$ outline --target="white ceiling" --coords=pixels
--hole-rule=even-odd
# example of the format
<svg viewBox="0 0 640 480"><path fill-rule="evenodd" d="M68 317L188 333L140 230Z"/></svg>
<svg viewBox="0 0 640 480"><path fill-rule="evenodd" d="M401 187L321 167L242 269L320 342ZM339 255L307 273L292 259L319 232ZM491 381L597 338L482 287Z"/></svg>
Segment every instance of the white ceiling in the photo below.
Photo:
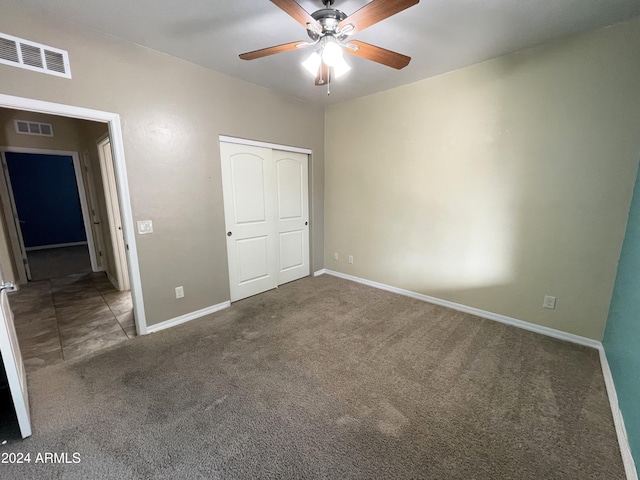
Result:
<svg viewBox="0 0 640 480"><path fill-rule="evenodd" d="M423 0L416 5L352 37L413 57L410 65L401 71L348 55L347 60L352 67L351 72L332 83L331 94L328 98L324 87L315 87L313 78L299 64L311 52L307 50L288 52L252 61L240 61L237 54L279 44L308 39L306 32L300 25L268 0L57 0L14 0L43 14L56 15L150 48L190 61L223 73L313 102L334 103L398 86L520 50L552 38L614 24L640 14L640 0ZM369 0L335 0L334 7L350 14L366 4ZM300 5L310 13L323 7L321 0L299 0Z"/></svg>

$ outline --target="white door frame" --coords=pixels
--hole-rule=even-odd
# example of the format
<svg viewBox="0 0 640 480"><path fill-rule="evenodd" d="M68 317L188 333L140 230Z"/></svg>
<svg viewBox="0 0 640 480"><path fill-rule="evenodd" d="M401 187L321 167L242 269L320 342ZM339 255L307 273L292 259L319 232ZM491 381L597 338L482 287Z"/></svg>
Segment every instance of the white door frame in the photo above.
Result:
<svg viewBox="0 0 640 480"><path fill-rule="evenodd" d="M108 222L116 271L115 285L118 290L123 291L130 289L130 283L127 271L127 266L126 249L121 230L122 221L120 217L120 211L118 195L114 169L112 158L114 153L111 150L111 143L108 133L97 141L97 148L99 157L102 180L105 197ZM105 156L104 152L108 144L109 148L109 159ZM115 279L110 278L111 282Z"/></svg>
<svg viewBox="0 0 640 480"><path fill-rule="evenodd" d="M219 135L219 142L231 143L236 144L269 148L272 149L290 152L300 153L310 155L314 153L311 149L292 146L271 143L240 138L222 135Z"/></svg>
<svg viewBox="0 0 640 480"><path fill-rule="evenodd" d="M97 262L94 245L94 240L91 225L91 216L88 208L86 192L84 186L81 166L78 153L74 151L51 150L47 149L16 147L10 147L0 146L0 155L2 158L3 165L6 165L6 153L23 153L30 154L72 157L75 177L81 208L81 212L90 256L90 260L92 271L97 271ZM8 169L0 171L0 180L4 180L7 187L8 193L4 188L0 188L0 192L5 212L5 218L12 218L18 211L11 211L10 215L7 210L16 208L15 201L13 197L13 190L10 179L10 175ZM12 242L17 238L20 242L23 248L21 227L14 222L7 221L9 233ZM27 276L25 266L20 258L15 256L17 252L13 247L20 283L26 283ZM5 197L7 192L10 198Z"/></svg>
<svg viewBox="0 0 640 480"><path fill-rule="evenodd" d="M108 124L112 148L116 179L120 201L121 214L124 237L127 244L128 266L136 327L138 335L144 335L148 334L145 314L135 232L128 184L120 117L117 113L113 113L73 106L7 95L0 93L0 107L43 113L106 123Z"/></svg>

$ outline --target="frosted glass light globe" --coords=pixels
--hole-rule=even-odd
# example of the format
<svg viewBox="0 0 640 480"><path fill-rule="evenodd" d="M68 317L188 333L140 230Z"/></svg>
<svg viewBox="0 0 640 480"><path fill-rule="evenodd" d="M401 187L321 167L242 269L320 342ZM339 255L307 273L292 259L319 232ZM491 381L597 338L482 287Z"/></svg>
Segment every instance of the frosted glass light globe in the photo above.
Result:
<svg viewBox="0 0 640 480"><path fill-rule="evenodd" d="M343 56L343 51L341 46L337 43L333 37L328 37L322 53L322 59L325 64L331 67L335 65L342 60Z"/></svg>

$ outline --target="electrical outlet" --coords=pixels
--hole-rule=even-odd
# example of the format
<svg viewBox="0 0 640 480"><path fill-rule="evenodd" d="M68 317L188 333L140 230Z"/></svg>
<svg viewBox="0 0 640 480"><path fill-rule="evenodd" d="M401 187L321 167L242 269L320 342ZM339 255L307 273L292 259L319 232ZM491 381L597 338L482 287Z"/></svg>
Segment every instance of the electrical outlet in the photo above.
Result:
<svg viewBox="0 0 640 480"><path fill-rule="evenodd" d="M339 260L339 256L338 252L334 252L333 254L333 258L336 262L337 261Z"/></svg>
<svg viewBox="0 0 640 480"><path fill-rule="evenodd" d="M175 293L176 299L179 299L184 297L184 290L183 286L179 286L175 288Z"/></svg>
<svg viewBox="0 0 640 480"><path fill-rule="evenodd" d="M349 255L348 258L348 262L349 264L353 264L354 262L354 257L351 255Z"/></svg>
<svg viewBox="0 0 640 480"><path fill-rule="evenodd" d="M550 296L549 297L548 295L544 297L543 306L544 308L551 309L555 309L556 301L556 297Z"/></svg>

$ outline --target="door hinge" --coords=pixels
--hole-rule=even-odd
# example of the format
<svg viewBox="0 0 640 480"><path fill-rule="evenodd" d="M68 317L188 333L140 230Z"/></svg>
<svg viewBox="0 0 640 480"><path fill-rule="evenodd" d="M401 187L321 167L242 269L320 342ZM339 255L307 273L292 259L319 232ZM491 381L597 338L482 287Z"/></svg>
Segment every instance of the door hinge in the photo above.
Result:
<svg viewBox="0 0 640 480"><path fill-rule="evenodd" d="M9 281L2 284L0 284L0 291L7 290L10 292L16 291L17 290L16 285L12 282Z"/></svg>
<svg viewBox="0 0 640 480"><path fill-rule="evenodd" d="M28 262L27 258L23 258L23 264L26 265L28 264Z"/></svg>
<svg viewBox="0 0 640 480"><path fill-rule="evenodd" d="M102 254L102 251L99 251L99 255L101 258Z"/></svg>

